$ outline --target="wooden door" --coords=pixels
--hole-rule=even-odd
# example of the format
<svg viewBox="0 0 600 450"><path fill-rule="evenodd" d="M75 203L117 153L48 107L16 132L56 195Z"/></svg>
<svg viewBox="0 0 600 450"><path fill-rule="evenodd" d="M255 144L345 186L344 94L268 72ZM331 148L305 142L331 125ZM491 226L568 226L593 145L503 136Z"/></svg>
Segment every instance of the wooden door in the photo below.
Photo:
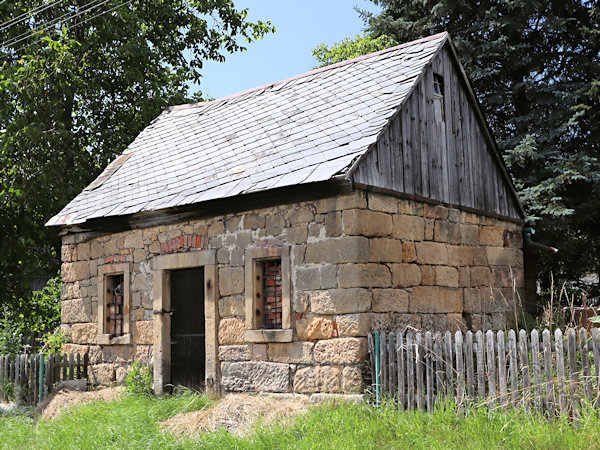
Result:
<svg viewBox="0 0 600 450"><path fill-rule="evenodd" d="M171 308L172 312L171 321L171 383L175 386L181 385L194 389L200 389L204 388L205 370L205 325L204 302L204 268L199 268L192 269L176 270L171 272Z"/></svg>

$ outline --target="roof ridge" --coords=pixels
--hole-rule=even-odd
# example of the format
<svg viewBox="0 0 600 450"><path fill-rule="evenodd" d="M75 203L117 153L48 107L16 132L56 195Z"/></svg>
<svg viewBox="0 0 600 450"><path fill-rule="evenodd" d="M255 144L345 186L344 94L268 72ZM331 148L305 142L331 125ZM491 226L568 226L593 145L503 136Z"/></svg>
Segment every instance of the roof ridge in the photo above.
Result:
<svg viewBox="0 0 600 450"><path fill-rule="evenodd" d="M246 90L217 99L208 101L185 104L169 106L164 112L168 112L212 105L225 101L231 100L251 93L269 88L274 86L310 76L329 70L345 66L384 54L390 52L396 51L403 48L443 38L450 36L448 32L443 32L429 36L378 51L322 67L300 74L280 80Z"/></svg>

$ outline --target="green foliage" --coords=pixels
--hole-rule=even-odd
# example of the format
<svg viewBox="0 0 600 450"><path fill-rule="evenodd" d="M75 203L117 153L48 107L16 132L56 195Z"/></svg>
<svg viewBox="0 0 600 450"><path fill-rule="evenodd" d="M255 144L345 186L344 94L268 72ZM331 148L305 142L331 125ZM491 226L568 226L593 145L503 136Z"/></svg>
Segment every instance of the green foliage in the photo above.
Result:
<svg viewBox="0 0 600 450"><path fill-rule="evenodd" d="M367 35L358 35L353 38L347 37L330 47L323 43L312 50L313 56L317 62L319 67L325 66L364 55L398 45L394 38L384 35L374 38Z"/></svg>
<svg viewBox="0 0 600 450"><path fill-rule="evenodd" d="M247 21L247 10L236 9L230 0L175 0L118 2L112 0L102 8L83 13L74 2L60 2L2 31L2 45L0 49L0 253L0 304L29 307L31 282L57 272L60 260L60 243L56 229L46 229L43 224L68 203L167 106L201 98L200 92L192 96L189 85L200 80L203 60L223 61L226 54L244 50L245 43L253 41L272 31L271 23ZM11 0L0 2L0 16L4 22L46 4L45 0ZM41 31L50 20L78 11L82 13L76 20L84 23L74 27L72 22ZM9 40L25 33L32 37L10 46ZM110 9L110 13L93 17Z"/></svg>
<svg viewBox="0 0 600 450"><path fill-rule="evenodd" d="M600 164L598 156L600 145L600 31L600 8L597 3L585 0L559 0L523 2L519 0L486 0L478 2L447 0L371 0L382 9L379 13L359 12L367 26L366 39L389 37L401 43L444 31L449 32L507 164L530 220L536 223L538 241L560 249L557 255L542 259L542 273L553 271L560 280L575 280L588 272L600 272ZM344 47L353 50L353 39L335 45L330 49L319 47L319 54L344 54ZM544 274L543 281L548 285L549 277Z"/></svg>
<svg viewBox="0 0 600 450"><path fill-rule="evenodd" d="M1 376L3 377L0 377L0 391L7 397L10 402L14 402L16 400L16 396L15 387L14 383L11 383L9 378L5 376Z"/></svg>
<svg viewBox="0 0 600 450"><path fill-rule="evenodd" d="M149 396L154 394L153 387L153 378L152 367L140 364L140 362L135 360L129 369L125 381L126 389L128 393L139 395L145 395Z"/></svg>
<svg viewBox="0 0 600 450"><path fill-rule="evenodd" d="M42 342L42 350L47 354L58 354L62 352L62 348L65 344L69 342L71 337L71 333L62 329L63 328L58 328L53 332L47 332L44 336Z"/></svg>
<svg viewBox="0 0 600 450"><path fill-rule="evenodd" d="M47 333L54 330L60 325L62 280L59 275L47 281L46 285L40 290L34 291L27 300L20 299L18 311L21 311L21 318L24 322L25 329L30 333L38 334Z"/></svg>
<svg viewBox="0 0 600 450"><path fill-rule="evenodd" d="M0 417L0 448L89 449L93 448L142 449L181 448L190 446L190 441L186 440L180 441L162 429L161 423L174 415L201 409L207 406L210 401L206 396L191 396L158 398L144 396L126 395L116 402L96 402L69 409L56 420L36 420L25 415Z"/></svg>
<svg viewBox="0 0 600 450"><path fill-rule="evenodd" d="M23 351L23 342L46 333L44 340L49 340L54 347L59 346L66 336L62 331L54 332L60 324L60 308L62 281L58 276L49 280L44 288L33 292L28 299L21 299L12 307L4 306L0 320L0 354L15 354ZM38 346L34 345L34 351Z"/></svg>
<svg viewBox="0 0 600 450"><path fill-rule="evenodd" d="M13 355L22 352L23 328L22 323L16 322L10 313L9 313L7 308L3 308L2 315L0 318L0 355Z"/></svg>

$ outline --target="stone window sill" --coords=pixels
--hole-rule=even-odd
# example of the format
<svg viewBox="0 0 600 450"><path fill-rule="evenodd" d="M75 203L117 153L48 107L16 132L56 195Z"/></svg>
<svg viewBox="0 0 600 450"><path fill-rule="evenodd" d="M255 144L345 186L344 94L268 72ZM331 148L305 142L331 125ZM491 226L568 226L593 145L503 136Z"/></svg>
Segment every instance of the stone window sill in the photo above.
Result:
<svg viewBox="0 0 600 450"><path fill-rule="evenodd" d="M281 342L291 342L293 338L293 329L256 329L254 330L245 330L244 335L244 341L251 343L258 343Z"/></svg>
<svg viewBox="0 0 600 450"><path fill-rule="evenodd" d="M113 337L108 334L99 334L97 340L97 344L102 345L128 345L132 343L132 339L131 334L128 333L121 336Z"/></svg>

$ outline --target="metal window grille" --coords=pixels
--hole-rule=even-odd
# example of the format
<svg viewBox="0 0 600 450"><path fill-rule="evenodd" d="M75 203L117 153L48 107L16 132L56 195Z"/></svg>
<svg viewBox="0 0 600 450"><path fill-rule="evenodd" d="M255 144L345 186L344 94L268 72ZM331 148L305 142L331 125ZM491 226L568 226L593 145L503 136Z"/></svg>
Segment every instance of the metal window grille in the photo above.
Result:
<svg viewBox="0 0 600 450"><path fill-rule="evenodd" d="M281 259L264 261L262 266L263 276L263 326L267 329L282 329L282 295L281 272Z"/></svg>
<svg viewBox="0 0 600 450"><path fill-rule="evenodd" d="M123 335L124 296L124 278L122 274L107 276L107 300L106 304L107 310L107 333L113 337Z"/></svg>

